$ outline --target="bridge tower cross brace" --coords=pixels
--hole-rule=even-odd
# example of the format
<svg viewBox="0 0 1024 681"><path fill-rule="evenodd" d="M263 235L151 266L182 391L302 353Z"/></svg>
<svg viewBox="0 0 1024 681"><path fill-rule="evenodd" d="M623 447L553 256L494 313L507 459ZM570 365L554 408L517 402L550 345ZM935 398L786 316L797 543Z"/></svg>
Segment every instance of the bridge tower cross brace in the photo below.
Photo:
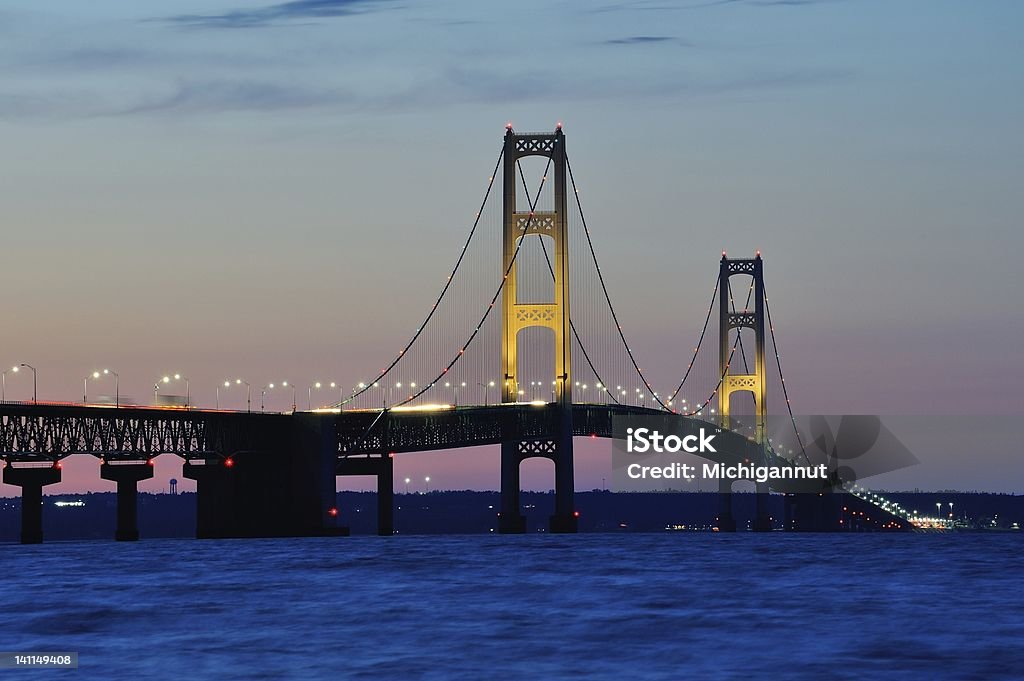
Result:
<svg viewBox="0 0 1024 681"><path fill-rule="evenodd" d="M504 533L525 532L525 518L521 515L519 467L523 459L535 456L551 458L555 465L555 512L550 521L550 530L557 532L576 532L573 495L572 394L567 207L567 167L564 135L559 125L553 133L534 133L518 134L509 127L504 138L503 175L503 221L502 273L506 273L502 302L502 402L518 402L519 380L517 363L519 332L526 328L538 326L552 329L554 336L555 368L555 398L553 407L557 412L557 434L555 439L541 442L513 440L502 442L502 497L499 530ZM521 303L518 299L516 252L520 241L534 234L553 241L554 300L544 303ZM549 157L554 184L554 211L519 210L517 205L518 161L525 156Z"/></svg>
<svg viewBox="0 0 1024 681"><path fill-rule="evenodd" d="M763 278L763 261L759 252L753 259L728 259L724 253L720 263L719 286L719 368L722 379L718 394L718 408L722 429L729 429L731 425L731 395L735 392L751 392L755 406L755 441L764 447L767 415L766 396L765 331L765 302ZM737 373L737 357L733 355L730 334L735 328L740 334L744 328L753 329L755 338L754 368L752 373ZM749 274L753 280L753 309L733 311L731 303L730 278ZM736 526L732 511L731 488L733 482L723 478L720 482L720 503L719 528L724 531L734 531ZM757 507L754 530L771 530L771 522L767 513L768 484L758 483Z"/></svg>

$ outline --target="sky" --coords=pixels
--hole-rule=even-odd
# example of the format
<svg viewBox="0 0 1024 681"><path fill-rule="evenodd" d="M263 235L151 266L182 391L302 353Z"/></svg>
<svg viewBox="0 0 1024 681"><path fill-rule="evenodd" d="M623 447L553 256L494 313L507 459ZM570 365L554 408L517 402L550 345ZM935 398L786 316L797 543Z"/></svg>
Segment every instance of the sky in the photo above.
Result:
<svg viewBox="0 0 1024 681"><path fill-rule="evenodd" d="M175 370L189 375L196 402L213 405L215 387L227 376L247 376L255 386L287 375L300 385L328 376L352 385L414 332L459 249L509 120L520 130L545 130L562 121L607 280L634 348L654 374L672 374L699 330L720 253L763 252L789 388L799 412L1021 416L1019 386L1024 378L1024 304L1015 291L1024 164L1024 50L1020 37L1024 6L1011 0L708 0L590 3L361 0L91 2L6 0L0 7L0 231L0 271L6 292L0 363L37 366L40 399L81 399L82 376L101 366L118 370L122 394L145 400L156 377ZM1022 491L1024 477L1010 432L987 446L930 444L916 470L891 485ZM396 476L431 477L442 487L497 487L497 453L473 451L400 457ZM605 446L579 451L578 488L599 487L611 466ZM113 488L96 480L95 462L74 456L57 491ZM524 487L550 488L550 463L524 464ZM30 385L23 374L7 377L8 399L27 398ZM164 487L176 463L161 456L153 489ZM268 406L284 409L289 396L274 393Z"/></svg>

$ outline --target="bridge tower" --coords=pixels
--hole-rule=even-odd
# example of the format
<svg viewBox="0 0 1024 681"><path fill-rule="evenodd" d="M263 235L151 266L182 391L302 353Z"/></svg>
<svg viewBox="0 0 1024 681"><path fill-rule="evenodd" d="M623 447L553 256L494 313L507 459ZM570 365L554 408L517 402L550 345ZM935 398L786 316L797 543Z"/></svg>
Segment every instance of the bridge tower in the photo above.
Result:
<svg viewBox="0 0 1024 681"><path fill-rule="evenodd" d="M502 272L507 275L504 283L502 305L502 399L506 404L517 401L519 388L517 363L519 334L523 329L537 326L552 329L554 336L555 368L555 391L554 410L558 423L556 439L527 439L506 441L501 444L501 477L502 497L499 530L504 533L525 532L525 520L520 511L520 463L528 457L548 457L555 463L555 514L551 517L550 528L552 532L576 532L573 496L574 479L573 466L568 237L567 226L567 167L564 135L559 125L553 133L516 133L509 127L504 138L503 175L503 235ZM534 234L553 240L554 297L550 303L521 303L518 297L516 256L520 241ZM554 181L554 211L519 210L516 193L518 160L527 156L549 157Z"/></svg>
<svg viewBox="0 0 1024 681"><path fill-rule="evenodd" d="M767 413L766 398L765 331L765 313L762 257L759 251L753 259L728 259L724 252L720 263L719 286L719 331L720 347L719 368L722 380L718 395L718 409L723 430L731 427L731 395L735 392L751 392L754 400L754 437L764 453ZM745 328L753 329L755 338L754 364L752 373L738 373L737 357L732 355L733 342L730 336L734 329L738 334ZM753 278L753 310L733 310L730 282L732 276L747 275ZM720 482L720 503L719 528L723 531L735 531L736 523L732 511L732 481L723 478ZM771 530L771 523L767 510L768 483L757 483L757 507L754 528L757 532ZM765 461L761 461L752 463L760 465Z"/></svg>

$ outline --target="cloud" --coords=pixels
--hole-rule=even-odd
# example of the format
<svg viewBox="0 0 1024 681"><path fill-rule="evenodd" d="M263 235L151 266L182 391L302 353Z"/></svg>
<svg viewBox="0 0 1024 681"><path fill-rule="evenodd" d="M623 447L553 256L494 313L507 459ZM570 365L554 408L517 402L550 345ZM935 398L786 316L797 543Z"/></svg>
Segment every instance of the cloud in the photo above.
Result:
<svg viewBox="0 0 1024 681"><path fill-rule="evenodd" d="M841 0L702 0L691 4L669 5L658 2L653 3L643 2L624 2L600 6L592 9L591 12L598 13L630 11L673 11L697 9L735 4L753 6L796 6L820 4L830 2L836 2Z"/></svg>
<svg viewBox="0 0 1024 681"><path fill-rule="evenodd" d="M213 114L229 112L270 112L352 105L357 103L351 93L338 89L318 89L297 84L246 80L184 80L176 83L163 93L136 95L129 98L109 92L82 90L66 90L42 94L33 92L13 93L0 92L0 119L43 120L63 120L71 118L92 118L117 116L174 114L179 115Z"/></svg>
<svg viewBox="0 0 1024 681"><path fill-rule="evenodd" d="M168 17L161 20L191 28L259 28L297 20L303 20L333 18L361 14L377 9L376 5L389 3L394 0L290 0L292 1L250 9L240 9L218 14L191 14Z"/></svg>
<svg viewBox="0 0 1024 681"><path fill-rule="evenodd" d="M236 111L277 111L291 109L304 109L348 103L353 100L348 93L338 90L308 88L297 85L259 81L211 80L196 81L191 80L179 82L173 92L109 112L114 115L166 112L177 113L214 113Z"/></svg>
<svg viewBox="0 0 1024 681"><path fill-rule="evenodd" d="M631 36L629 37L606 40L604 44L615 45L630 45L653 44L667 42L675 42L676 38L665 36Z"/></svg>

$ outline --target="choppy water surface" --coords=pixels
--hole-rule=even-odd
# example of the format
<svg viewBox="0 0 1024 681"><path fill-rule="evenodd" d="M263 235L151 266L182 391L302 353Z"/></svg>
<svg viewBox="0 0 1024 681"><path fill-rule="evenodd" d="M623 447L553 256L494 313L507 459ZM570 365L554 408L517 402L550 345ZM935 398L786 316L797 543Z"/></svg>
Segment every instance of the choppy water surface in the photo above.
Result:
<svg viewBox="0 0 1024 681"><path fill-rule="evenodd" d="M153 540L130 544L95 542L0 546L1 594L0 649L79 651L79 670L3 671L4 678L187 679L491 678L510 679L585 678L1022 678L1024 674L1024 541L1017 535L774 535L634 535L405 537L211 541Z"/></svg>

